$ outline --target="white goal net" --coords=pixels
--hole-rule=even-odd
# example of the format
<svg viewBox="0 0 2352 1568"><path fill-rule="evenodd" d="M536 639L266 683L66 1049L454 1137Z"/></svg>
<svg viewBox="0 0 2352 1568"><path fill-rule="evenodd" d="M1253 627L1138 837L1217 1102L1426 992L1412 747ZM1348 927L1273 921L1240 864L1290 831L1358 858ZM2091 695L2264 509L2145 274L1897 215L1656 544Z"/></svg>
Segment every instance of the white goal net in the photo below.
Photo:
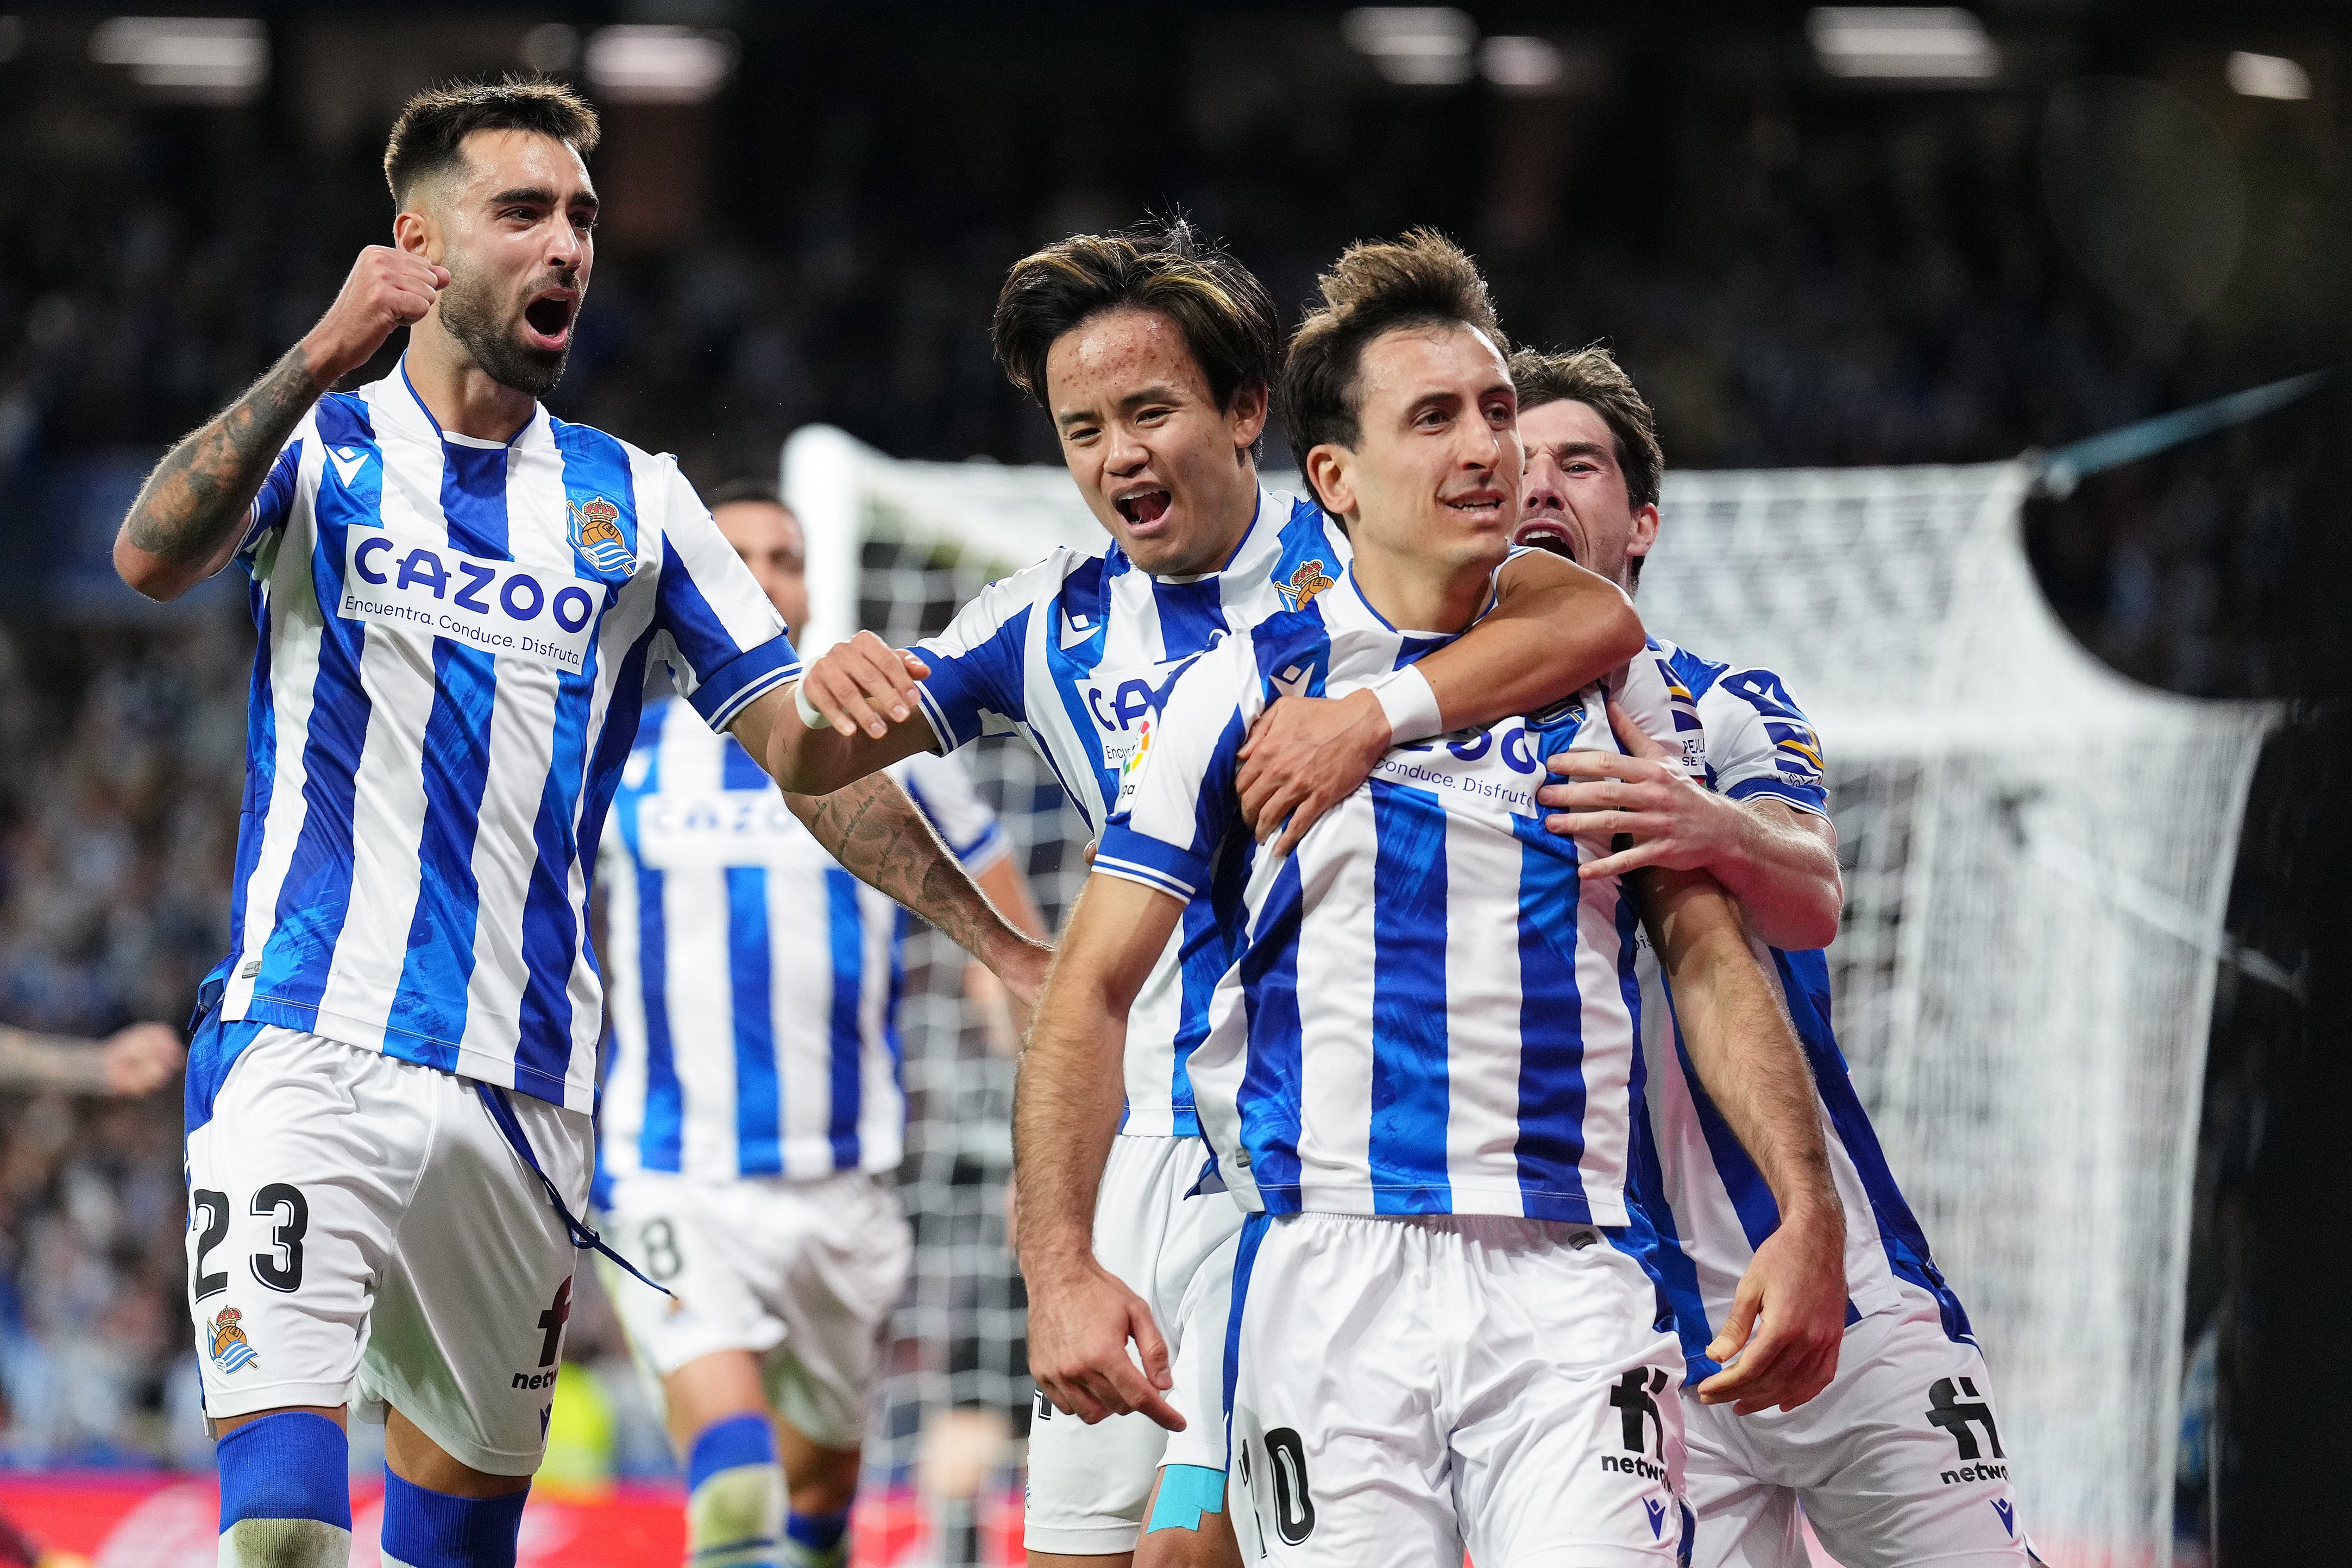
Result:
<svg viewBox="0 0 2352 1568"><path fill-rule="evenodd" d="M1832 960L1838 1035L1899 1180L1970 1315L1999 1383L2002 1440L2032 1533L2053 1563L2138 1564L2168 1561L2187 1241L2199 1100L2221 923L2246 792L2272 710L2153 693L2099 666L2063 632L2033 583L2019 538L2025 465L1678 474L1667 476L1664 530L1639 601L1652 628L1708 657L1773 667L1816 722L1827 751L1848 903ZM903 1030L914 1117L902 1188L919 1239L915 1281L898 1319L869 1472L868 1504L917 1510L893 1533L922 1535L933 1561L1002 1550L1018 1448L1007 1441L972 1501L918 1460L927 1430L1018 1430L1027 1398L1018 1281L1002 1241L1011 1064L965 1017L951 950L927 931L911 943ZM786 444L784 487L809 531L813 649L867 626L897 644L936 630L983 584L1066 543L1097 549L1103 538L1062 469L896 461L817 426ZM1086 830L1048 772L1016 739L992 739L964 755L1023 851L1041 903L1057 921L1076 890ZM1002 1411L1003 1427L953 1413Z"/></svg>

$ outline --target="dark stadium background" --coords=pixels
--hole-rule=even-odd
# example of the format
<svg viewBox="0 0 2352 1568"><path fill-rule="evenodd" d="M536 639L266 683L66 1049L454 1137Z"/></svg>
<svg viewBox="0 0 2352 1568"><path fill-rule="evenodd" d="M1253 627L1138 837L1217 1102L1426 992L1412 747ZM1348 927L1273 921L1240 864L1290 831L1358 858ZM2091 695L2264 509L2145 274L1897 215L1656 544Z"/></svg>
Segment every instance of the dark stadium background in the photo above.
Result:
<svg viewBox="0 0 2352 1568"><path fill-rule="evenodd" d="M646 5L436 11L404 5L247 5L268 44L267 78L198 103L89 57L105 9L27 10L0 20L0 1022L94 1036L135 1018L179 1019L223 942L250 633L232 584L159 612L113 581L106 546L143 471L307 329L390 212L376 165L388 120L411 90L449 77L554 63L614 21L723 30L732 65L704 102L604 102L599 267L557 412L677 453L698 483L772 472L785 434L821 419L899 456L1053 461L1049 432L991 364L984 323L1005 265L1043 239L1180 208L1234 247L1293 308L1342 243L1426 222L1467 241L1486 264L1515 337L1557 346L1608 338L1658 406L1669 460L1685 467L1962 462L2052 446L2259 382L2343 362L2352 250L2352 34L2341 5L2001 0L1974 7L2003 53L2000 77L1970 89L1857 87L1823 75L1793 5L1465 5L1484 34L1541 37L1559 52L1549 86L1396 85L1345 45L1335 7ZM2333 1439L2352 1397L2336 1333L2347 1223L2344 879L2347 400L2339 383L2284 412L2109 474L2029 511L2028 536L2051 601L2088 648L2130 676L2191 695L2296 698L2298 720L2266 753L2242 851L2232 929L2305 980L2300 1000L2222 977L2208 1092L2188 1331L2217 1329L2200 1465L2180 1489L2181 1559L2265 1563L2352 1536ZM205 1466L181 1293L178 1107L171 1094L135 1105L0 1099L0 1466ZM2233 93L2222 65L2233 49L2293 57L2310 84L2294 101ZM2063 116L2155 103L2152 117L2068 143Z"/></svg>

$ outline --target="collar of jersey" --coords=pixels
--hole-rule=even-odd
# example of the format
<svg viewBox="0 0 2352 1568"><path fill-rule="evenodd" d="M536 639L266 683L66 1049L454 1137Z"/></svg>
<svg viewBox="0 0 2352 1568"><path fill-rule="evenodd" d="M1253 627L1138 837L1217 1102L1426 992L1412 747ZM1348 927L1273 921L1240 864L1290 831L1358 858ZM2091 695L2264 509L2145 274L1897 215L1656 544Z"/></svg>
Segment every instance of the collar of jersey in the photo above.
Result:
<svg viewBox="0 0 2352 1568"><path fill-rule="evenodd" d="M1363 591L1354 570L1352 557L1344 573L1344 580L1357 605L1381 628L1409 640L1439 644L1450 642L1474 627L1494 610L1499 595L1494 573L1490 573L1487 596L1478 611L1460 632L1445 632L1398 629L1372 604Z"/></svg>
<svg viewBox="0 0 2352 1568"><path fill-rule="evenodd" d="M445 431L422 399L407 373L404 352L397 365L397 380L408 402L437 439L448 444L485 450L508 450L518 444L547 418L544 407L534 401L532 416L508 441L499 442Z"/></svg>

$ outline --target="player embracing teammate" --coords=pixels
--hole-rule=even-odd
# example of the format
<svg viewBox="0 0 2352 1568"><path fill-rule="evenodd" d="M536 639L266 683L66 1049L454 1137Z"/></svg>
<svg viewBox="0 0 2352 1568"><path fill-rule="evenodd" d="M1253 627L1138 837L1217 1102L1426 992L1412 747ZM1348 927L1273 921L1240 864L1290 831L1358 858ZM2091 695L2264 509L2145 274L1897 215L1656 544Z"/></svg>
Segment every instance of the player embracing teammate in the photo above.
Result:
<svg viewBox="0 0 2352 1568"><path fill-rule="evenodd" d="M1233 1472L1251 1515L1243 1549L1286 1563L1380 1564L1666 1562L1685 1546L1677 1346L1633 1186L1643 1071L1634 1030L1634 928L1646 920L1675 984L1692 1059L1784 1216L1749 1260L1739 1312L1711 1350L1732 1364L1700 1391L1746 1410L1801 1404L1836 1370L1843 1226L1803 1060L1726 892L1702 871L1590 877L1580 841L1545 831L1534 796L1542 756L1578 746L1615 750L1604 690L1591 686L1394 750L1282 856L1254 842L1239 776L1253 721L1280 697L1349 695L1440 653L1490 614L1517 517L1521 455L1505 341L1475 268L1444 239L1425 234L1343 255L1287 352L1282 393L1301 469L1353 547L1340 584L1207 653L1173 684L1152 750L1108 829L1039 1006L1015 1106L1034 1372L1064 1409L1165 1411L1154 1385L1128 1357L1130 1336L1156 1371L1152 1314L1098 1262L1097 1180L1115 1122L1120 1027L1164 943L1205 899L1223 942L1194 949L1207 1003L1188 1070L1213 1163L1203 1177L1249 1214L1232 1247L1221 1398L1183 1415L1228 1421ZM1640 660L1622 688L1661 745L1682 739L1664 690L1643 694Z"/></svg>
<svg viewBox="0 0 2352 1568"><path fill-rule="evenodd" d="M646 674L663 666L695 716L786 787L800 788L809 729L791 712L798 664L779 615L670 460L551 416L536 399L561 377L593 269L597 199L583 160L597 140L593 111L558 84L515 82L437 89L413 99L392 131L383 170L396 209L393 246L365 250L326 317L244 396L172 451L146 483L117 538L117 569L141 592L170 599L235 560L249 576L258 641L249 703L247 784L233 886L232 949L206 982L187 1075L188 1283L208 1418L220 1443L222 1564L335 1568L351 1554L345 1424L354 1407L387 1423L383 1559L402 1568L511 1568L524 1496L542 1454L578 1249L599 1243L585 1227L603 994L584 912L605 814L629 755ZM999 918L895 784L882 779L794 809L839 862L923 912L1026 993L1042 969L1043 949ZM394 375L348 392L331 390L405 324L409 346Z"/></svg>

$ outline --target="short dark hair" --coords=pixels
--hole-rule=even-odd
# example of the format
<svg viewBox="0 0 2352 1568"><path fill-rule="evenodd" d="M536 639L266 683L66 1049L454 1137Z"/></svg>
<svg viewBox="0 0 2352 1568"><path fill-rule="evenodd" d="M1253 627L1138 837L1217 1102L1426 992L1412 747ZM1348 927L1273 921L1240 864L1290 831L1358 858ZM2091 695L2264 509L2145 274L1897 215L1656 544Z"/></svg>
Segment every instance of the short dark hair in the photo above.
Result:
<svg viewBox="0 0 2352 1568"><path fill-rule="evenodd" d="M1473 260L1453 242L1433 229L1417 228L1396 241L1356 242L1317 283L1323 302L1309 308L1293 337L1282 373L1279 401L1293 450L1303 475L1310 450L1326 443L1353 448L1360 438L1360 360L1367 344L1390 330L1434 324L1457 324L1481 331L1506 356L1510 350L1486 282Z"/></svg>
<svg viewBox="0 0 2352 1568"><path fill-rule="evenodd" d="M417 181L462 163L461 144L467 135L480 130L517 130L538 132L569 143L583 159L594 150L601 131L595 110L570 86L551 79L510 75L497 83L459 82L422 91L409 100L392 129L383 159L384 174L394 202L403 205Z"/></svg>
<svg viewBox="0 0 2352 1568"><path fill-rule="evenodd" d="M1200 238L1187 221L1173 217L1111 235L1076 235L1034 252L1013 264L999 295L991 328L993 353L1013 384L1044 406L1047 402L1046 362L1052 347L1063 335L1104 312L1124 308L1158 311L1176 323L1220 410L1229 409L1237 392L1255 384L1271 390L1280 348L1279 317L1260 280L1223 249Z"/></svg>
<svg viewBox="0 0 2352 1568"><path fill-rule="evenodd" d="M782 498L777 486L772 483L756 477L734 477L722 482L712 488L704 498L706 508L714 512L725 504L759 503L776 506L791 512L791 507Z"/></svg>
<svg viewBox="0 0 2352 1568"><path fill-rule="evenodd" d="M1576 401L1592 408L1611 431L1630 509L1656 505L1660 498L1664 461L1653 410L1605 344L1597 342L1576 350L1556 354L1526 349L1511 356L1510 366L1521 413L1558 401ZM1628 566L1637 583L1643 558L1633 557Z"/></svg>

